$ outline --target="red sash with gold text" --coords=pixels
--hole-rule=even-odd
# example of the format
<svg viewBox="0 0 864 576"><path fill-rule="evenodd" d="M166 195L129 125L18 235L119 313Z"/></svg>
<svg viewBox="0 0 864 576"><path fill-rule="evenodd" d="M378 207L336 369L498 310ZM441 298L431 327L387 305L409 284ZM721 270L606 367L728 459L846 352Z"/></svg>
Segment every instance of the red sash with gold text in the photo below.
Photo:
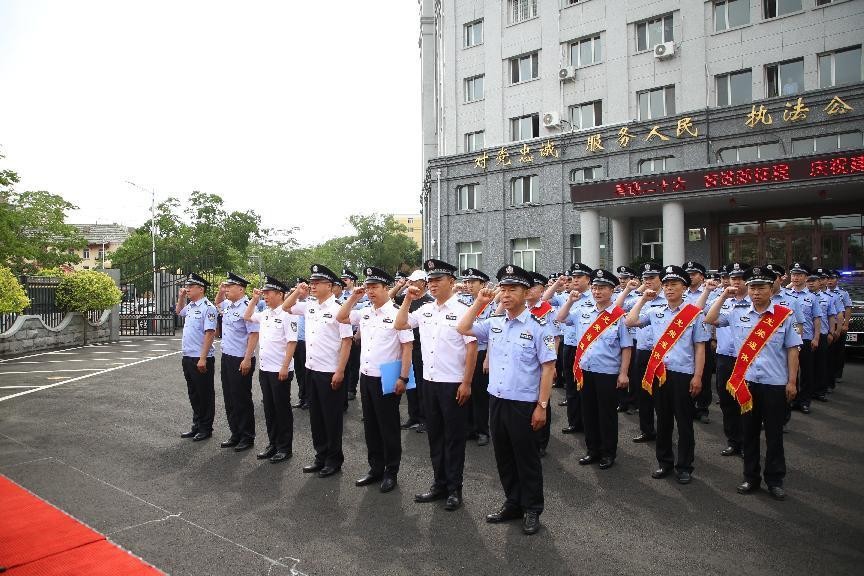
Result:
<svg viewBox="0 0 864 576"><path fill-rule="evenodd" d="M596 320L585 332L579 342L576 349L573 368L574 378L576 382L577 390L581 390L583 386L583 372L580 365L580 359L584 352L595 342L601 338L599 337L626 313L622 308L616 306L611 313L605 310L599 315Z"/></svg>
<svg viewBox="0 0 864 576"><path fill-rule="evenodd" d="M766 343L793 311L781 305L775 304L773 313L766 311L758 322L749 333L737 356L731 376L727 382L726 389L735 399L741 407L741 414L746 413L752 409L752 396L745 380L746 371L764 347Z"/></svg>
<svg viewBox="0 0 864 576"><path fill-rule="evenodd" d="M686 304L676 315L670 323L665 331L655 344L651 352L647 368L642 380L642 388L653 395L653 382L655 377L659 379L659 386L664 385L666 378L666 369L663 359L668 351L673 347L701 312L700 308L692 304Z"/></svg>

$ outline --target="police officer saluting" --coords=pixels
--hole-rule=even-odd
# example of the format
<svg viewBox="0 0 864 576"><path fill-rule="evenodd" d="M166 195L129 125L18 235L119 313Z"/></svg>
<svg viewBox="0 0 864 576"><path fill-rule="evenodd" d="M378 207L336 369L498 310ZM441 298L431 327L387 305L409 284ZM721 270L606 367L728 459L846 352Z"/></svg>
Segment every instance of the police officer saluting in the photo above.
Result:
<svg viewBox="0 0 864 576"><path fill-rule="evenodd" d="M708 311L706 322L720 326L732 326L737 354L735 365L727 385L741 407L744 437L744 481L736 490L743 495L758 490L763 476L773 499L782 500L786 497L783 485L786 470L782 430L785 418L787 404L795 399L798 364L798 348L803 342L794 327L795 319L791 309L771 301L773 283L778 275L764 266L753 266L744 275L751 304L747 307L734 307L724 315L720 313L723 301L737 294L737 288L729 286ZM764 426L766 445L764 473L760 465L760 429Z"/></svg>
<svg viewBox="0 0 864 576"><path fill-rule="evenodd" d="M476 436L478 446L486 446L489 442L489 419L488 370L484 367L487 351L487 345L478 343L477 358L472 383L472 391L470 400L473 428L470 433ZM470 293L461 299L465 304L471 306L481 290L489 283L489 276L475 268L466 268L462 273L462 280ZM475 321L487 319L493 311L494 304L490 303L480 311Z"/></svg>
<svg viewBox="0 0 864 576"><path fill-rule="evenodd" d="M499 510L486 517L488 523L498 523L517 518L523 518L523 532L530 535L538 531L544 506L542 466L537 444L538 438L536 432L544 426L555 370L557 329L549 318L533 316L526 307L526 296L534 281L530 273L515 265L506 265L498 271L500 305L505 313L474 323L478 312L496 296L495 290L483 289L468 312L458 323L459 333L489 343L490 399L490 428L499 476L505 493L505 501Z"/></svg>
<svg viewBox="0 0 864 576"><path fill-rule="evenodd" d="M313 264L310 268L310 286L303 283L299 284L281 306L295 315L305 315L307 346L306 372L310 422L315 453L314 463L303 468L303 473L317 473L320 478L331 476L340 471L345 458L342 450L343 413L346 396L343 384L352 338L351 326L335 320L340 308L333 294L333 287L339 280L333 271L321 264ZM297 301L309 295L310 290L316 301Z"/></svg>
<svg viewBox="0 0 864 576"><path fill-rule="evenodd" d="M218 309L204 296L210 283L196 273L190 273L183 288L179 290L175 312L185 319L182 338L182 367L193 415L191 430L181 434L181 438L192 438L194 442L211 438L215 411L214 373L215 369L214 348L213 344L217 322Z"/></svg>
<svg viewBox="0 0 864 576"><path fill-rule="evenodd" d="M386 493L395 487L401 459L401 438L399 405L407 384L411 365L413 334L411 330L395 330L393 325L398 310L390 303L387 286L394 281L385 271L375 267L367 267L364 286L355 288L351 295L343 304L336 317L337 321L359 327L362 335L359 363L359 382L362 405L364 429L368 456L369 472L354 483L358 486L365 486L380 481L380 491ZM397 363L399 371L393 391L384 392L382 380L382 365ZM355 306L365 296L372 304L359 310Z"/></svg>
<svg viewBox="0 0 864 576"><path fill-rule="evenodd" d="M262 289L255 289L244 314L244 320L258 323L260 327L259 337L260 353L259 381L269 443L262 453L257 454L257 459L269 459L271 463L280 463L293 455L293 415L290 398L290 387L294 372L294 358L298 337L297 317L283 310L284 293L289 289L272 276L266 276ZM262 312L256 312L257 306L262 295L267 306Z"/></svg>
<svg viewBox="0 0 864 576"><path fill-rule="evenodd" d="M359 379L360 356L361 350L360 344L357 337L357 331L354 330L355 337L352 341L352 345L346 370L346 377L347 399L353 401L356 397ZM351 297L355 290L358 276L352 271L346 267L344 267L340 276L340 280L343 285L343 290L336 300L343 303ZM356 305L367 301L366 296L362 294L362 298L358 299Z"/></svg>
<svg viewBox="0 0 864 576"><path fill-rule="evenodd" d="M226 414L231 435L229 439L219 444L223 448L233 448L238 452L251 448L254 444L255 434L254 407L252 396L252 378L255 367L255 351L258 341L259 324L243 319L248 303L245 291L250 281L229 271L228 277L220 286L220 293L225 299L218 303L219 309L222 316L222 331L220 373Z"/></svg>

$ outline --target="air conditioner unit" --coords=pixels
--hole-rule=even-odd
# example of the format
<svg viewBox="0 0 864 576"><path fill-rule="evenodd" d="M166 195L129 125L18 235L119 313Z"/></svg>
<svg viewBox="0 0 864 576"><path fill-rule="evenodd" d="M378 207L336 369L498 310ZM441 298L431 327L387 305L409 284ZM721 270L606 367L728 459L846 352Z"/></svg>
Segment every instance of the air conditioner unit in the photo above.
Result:
<svg viewBox="0 0 864 576"><path fill-rule="evenodd" d="M675 51L675 43L672 41L670 41L655 45L654 54L655 58L663 60L664 59L673 58Z"/></svg>
<svg viewBox="0 0 864 576"><path fill-rule="evenodd" d="M576 76L576 66L568 66L562 67L559 71L559 78L562 82L570 80L575 80Z"/></svg>
<svg viewBox="0 0 864 576"><path fill-rule="evenodd" d="M559 127L561 122L560 113L553 111L551 112L544 113L542 119L544 127L548 128L552 128Z"/></svg>

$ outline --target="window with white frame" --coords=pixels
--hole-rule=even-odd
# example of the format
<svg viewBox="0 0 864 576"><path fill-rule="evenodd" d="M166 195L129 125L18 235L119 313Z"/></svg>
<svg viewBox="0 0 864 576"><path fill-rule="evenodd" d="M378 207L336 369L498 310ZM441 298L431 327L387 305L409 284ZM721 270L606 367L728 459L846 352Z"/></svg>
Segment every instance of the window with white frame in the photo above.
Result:
<svg viewBox="0 0 864 576"><path fill-rule="evenodd" d="M570 245L571 263L573 264L581 262L581 234L570 234Z"/></svg>
<svg viewBox="0 0 864 576"><path fill-rule="evenodd" d="M511 141L517 141L539 137L539 113L510 119L510 123Z"/></svg>
<svg viewBox="0 0 864 576"><path fill-rule="evenodd" d="M644 91L637 92L637 96L639 116L640 121L657 119L675 115L675 85L663 87Z"/></svg>
<svg viewBox="0 0 864 576"><path fill-rule="evenodd" d="M90 257L90 252L89 248L86 248L82 250L82 259L89 259Z"/></svg>
<svg viewBox="0 0 864 576"><path fill-rule="evenodd" d="M763 0L763 10L764 18L769 19L802 10L802 0Z"/></svg>
<svg viewBox="0 0 864 576"><path fill-rule="evenodd" d="M775 64L766 65L766 83L767 97L773 97L797 94L804 91L804 63L803 58Z"/></svg>
<svg viewBox="0 0 864 576"><path fill-rule="evenodd" d="M510 80L511 84L515 84L532 80L538 78L539 74L539 52L532 53L509 59L510 75Z"/></svg>
<svg viewBox="0 0 864 576"><path fill-rule="evenodd" d="M461 211L468 210L477 210L477 195L479 186L476 184L467 184L457 187L457 209Z"/></svg>
<svg viewBox="0 0 864 576"><path fill-rule="evenodd" d="M483 20L481 19L464 25L464 47L469 48L483 43Z"/></svg>
<svg viewBox="0 0 864 576"><path fill-rule="evenodd" d="M819 55L818 59L819 81L820 88L824 88L862 82L862 50L861 45Z"/></svg>
<svg viewBox="0 0 864 576"><path fill-rule="evenodd" d="M602 99L597 101L589 102L571 106L569 108L570 123L574 130L579 130L591 128L599 126L603 124L602 113Z"/></svg>
<svg viewBox="0 0 864 576"><path fill-rule="evenodd" d="M536 190L537 180L537 175L529 175L511 179L511 205L516 206L534 202L536 201L538 191Z"/></svg>
<svg viewBox="0 0 864 576"><path fill-rule="evenodd" d="M602 61L602 55L601 36L599 34L589 37L574 41L570 43L570 65L577 67L583 67L598 63Z"/></svg>
<svg viewBox="0 0 864 576"><path fill-rule="evenodd" d="M539 263L539 256L541 245L540 237L533 238L527 238L513 239L511 243L512 249L512 260L514 265L519 266L528 271L535 271Z"/></svg>
<svg viewBox="0 0 864 576"><path fill-rule="evenodd" d="M484 131L476 131L478 132L465 133L465 152L471 152L478 151L484 147Z"/></svg>
<svg viewBox="0 0 864 576"><path fill-rule="evenodd" d="M457 243L457 249L460 271L470 267L479 269L483 269L482 246L482 242L478 241L466 242Z"/></svg>
<svg viewBox="0 0 864 576"><path fill-rule="evenodd" d="M718 32L745 25L750 23L750 0L722 0L714 2L714 30Z"/></svg>
<svg viewBox="0 0 864 576"><path fill-rule="evenodd" d="M663 262L662 228L653 228L651 229L644 229L640 230L640 255L642 258Z"/></svg>
<svg viewBox="0 0 864 576"><path fill-rule="evenodd" d="M748 146L732 147L720 149L717 154L722 163L739 163L752 162L760 160L767 160L779 158L781 155L781 148L779 142L772 142Z"/></svg>
<svg viewBox="0 0 864 576"><path fill-rule="evenodd" d="M664 16L641 22L636 24L637 51L653 50L656 45L674 40L673 29L673 15L669 14Z"/></svg>
<svg viewBox="0 0 864 576"><path fill-rule="evenodd" d="M838 133L820 136L819 137L797 138L792 138L792 152L793 156L802 155L828 153L840 150L844 150L855 149L864 147L864 138L861 131L850 131L848 132Z"/></svg>
<svg viewBox="0 0 864 576"><path fill-rule="evenodd" d="M538 0L508 0L507 4L508 10L508 19L510 24L515 24L538 16Z"/></svg>
<svg viewBox="0 0 864 576"><path fill-rule="evenodd" d="M588 167L577 168L570 171L570 181L576 183L601 179L604 177L604 171L603 166L590 166Z"/></svg>
<svg viewBox="0 0 864 576"><path fill-rule="evenodd" d="M468 103L484 99L484 75L479 75L465 79L465 102Z"/></svg>
<svg viewBox="0 0 864 576"><path fill-rule="evenodd" d="M677 162L676 157L668 156L666 157L661 157L644 159L639 161L638 166L638 172L641 174L646 174L659 173L673 171L677 169Z"/></svg>
<svg viewBox="0 0 864 576"><path fill-rule="evenodd" d="M752 101L752 70L744 70L716 76L716 102L718 107L738 105L748 103Z"/></svg>

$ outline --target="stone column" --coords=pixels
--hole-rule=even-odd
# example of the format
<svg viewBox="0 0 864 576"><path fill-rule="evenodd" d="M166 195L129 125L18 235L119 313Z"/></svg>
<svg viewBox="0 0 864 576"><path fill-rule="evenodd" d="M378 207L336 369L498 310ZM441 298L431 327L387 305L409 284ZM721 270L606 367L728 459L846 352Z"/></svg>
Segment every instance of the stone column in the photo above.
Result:
<svg viewBox="0 0 864 576"><path fill-rule="evenodd" d="M630 222L629 218L622 217L611 218L611 223L612 265L613 269L620 265L629 265L632 259L631 249L632 249Z"/></svg>
<svg viewBox="0 0 864 576"><path fill-rule="evenodd" d="M599 216L596 210L588 209L580 212L581 254L582 262L592 268L599 266L600 260L600 237Z"/></svg>

